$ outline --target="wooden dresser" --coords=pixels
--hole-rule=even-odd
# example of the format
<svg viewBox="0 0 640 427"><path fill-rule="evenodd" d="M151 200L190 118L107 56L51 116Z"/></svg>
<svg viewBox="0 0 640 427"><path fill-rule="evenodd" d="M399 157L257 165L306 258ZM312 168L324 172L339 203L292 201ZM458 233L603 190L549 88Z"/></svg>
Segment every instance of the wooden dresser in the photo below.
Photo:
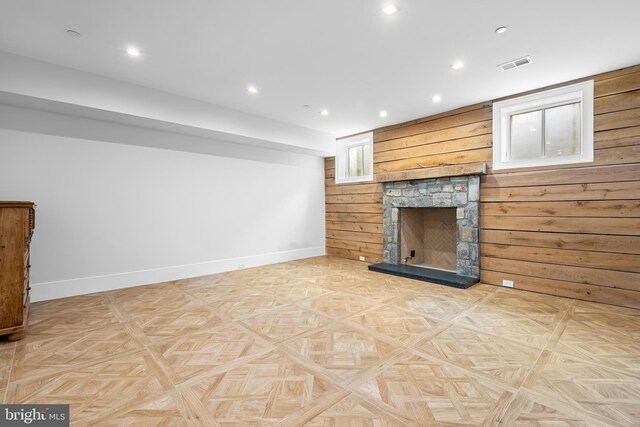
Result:
<svg viewBox="0 0 640 427"><path fill-rule="evenodd" d="M22 339L26 330L29 307L29 292L30 244L35 224L35 205L31 202L12 202L0 201L0 335L9 335L8 339L14 341Z"/></svg>

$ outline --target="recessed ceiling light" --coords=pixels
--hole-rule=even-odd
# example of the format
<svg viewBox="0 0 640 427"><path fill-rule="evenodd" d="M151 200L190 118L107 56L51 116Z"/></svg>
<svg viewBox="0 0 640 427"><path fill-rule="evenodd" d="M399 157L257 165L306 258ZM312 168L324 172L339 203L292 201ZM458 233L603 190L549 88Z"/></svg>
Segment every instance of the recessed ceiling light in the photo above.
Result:
<svg viewBox="0 0 640 427"><path fill-rule="evenodd" d="M254 94L258 93L258 89L257 87L253 85L249 85L247 88L247 92L253 94Z"/></svg>
<svg viewBox="0 0 640 427"><path fill-rule="evenodd" d="M432 101L435 103L437 103L441 101L442 99L441 95L435 95L432 97Z"/></svg>
<svg viewBox="0 0 640 427"><path fill-rule="evenodd" d="M384 118L388 116L388 115L387 111L383 110L381 112L380 110L379 116L382 118Z"/></svg>
<svg viewBox="0 0 640 427"><path fill-rule="evenodd" d="M131 46L126 49L126 52L129 56L136 57L140 56L141 53L139 49L135 47Z"/></svg>
<svg viewBox="0 0 640 427"><path fill-rule="evenodd" d="M502 26L495 29L495 33L500 34L506 33L505 32L509 29L505 26Z"/></svg>
<svg viewBox="0 0 640 427"><path fill-rule="evenodd" d="M535 128L531 128L530 130L531 132L535 132L538 130Z"/></svg>
<svg viewBox="0 0 640 427"><path fill-rule="evenodd" d="M328 110L326 109L322 109L320 112L321 115L326 116L329 114Z"/></svg>
<svg viewBox="0 0 640 427"><path fill-rule="evenodd" d="M463 68L464 68L464 62L460 61L458 61L451 64L451 68L454 70L459 70Z"/></svg>
<svg viewBox="0 0 640 427"><path fill-rule="evenodd" d="M68 29L67 31L66 29L66 34L73 37L81 37L81 34L78 32L74 30Z"/></svg>
<svg viewBox="0 0 640 427"><path fill-rule="evenodd" d="M383 6L382 10L386 15L390 16L398 12L399 11L399 7L394 3L388 3L387 5Z"/></svg>

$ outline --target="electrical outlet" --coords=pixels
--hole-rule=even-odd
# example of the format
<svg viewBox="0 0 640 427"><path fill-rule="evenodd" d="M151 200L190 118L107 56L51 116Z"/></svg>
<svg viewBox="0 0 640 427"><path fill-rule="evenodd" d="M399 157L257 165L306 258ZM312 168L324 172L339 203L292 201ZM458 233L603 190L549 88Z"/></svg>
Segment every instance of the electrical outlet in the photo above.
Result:
<svg viewBox="0 0 640 427"><path fill-rule="evenodd" d="M503 280L502 282L502 286L507 287L513 288L514 286L514 282L510 280Z"/></svg>
<svg viewBox="0 0 640 427"><path fill-rule="evenodd" d="M365 257L363 256L359 256L359 260L361 261L365 261Z"/></svg>
<svg viewBox="0 0 640 427"><path fill-rule="evenodd" d="M245 267L245 265L243 264L238 264L238 269L244 269Z"/></svg>

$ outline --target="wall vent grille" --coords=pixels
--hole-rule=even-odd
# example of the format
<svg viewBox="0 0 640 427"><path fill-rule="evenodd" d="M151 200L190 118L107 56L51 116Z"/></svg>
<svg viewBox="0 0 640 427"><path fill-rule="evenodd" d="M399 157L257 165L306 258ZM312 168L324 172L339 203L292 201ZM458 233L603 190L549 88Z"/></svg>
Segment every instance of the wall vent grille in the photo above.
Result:
<svg viewBox="0 0 640 427"><path fill-rule="evenodd" d="M533 61L532 60L529 56L525 56L525 57L520 58L498 65L498 66L502 71L506 71L512 69L518 68L529 64Z"/></svg>

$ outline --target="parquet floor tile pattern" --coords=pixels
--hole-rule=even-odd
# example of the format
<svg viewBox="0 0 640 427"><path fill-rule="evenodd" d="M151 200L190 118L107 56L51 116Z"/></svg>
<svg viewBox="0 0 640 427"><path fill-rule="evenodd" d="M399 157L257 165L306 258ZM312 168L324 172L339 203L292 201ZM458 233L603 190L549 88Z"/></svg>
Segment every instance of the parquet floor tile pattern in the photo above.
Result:
<svg viewBox="0 0 640 427"><path fill-rule="evenodd" d="M0 340L0 403L70 403L73 426L203 426L226 427L291 426L337 427L440 426L640 426L640 311L479 284L466 291L370 272L365 264L337 258L320 257L219 274L32 304L28 336L17 344Z"/></svg>

